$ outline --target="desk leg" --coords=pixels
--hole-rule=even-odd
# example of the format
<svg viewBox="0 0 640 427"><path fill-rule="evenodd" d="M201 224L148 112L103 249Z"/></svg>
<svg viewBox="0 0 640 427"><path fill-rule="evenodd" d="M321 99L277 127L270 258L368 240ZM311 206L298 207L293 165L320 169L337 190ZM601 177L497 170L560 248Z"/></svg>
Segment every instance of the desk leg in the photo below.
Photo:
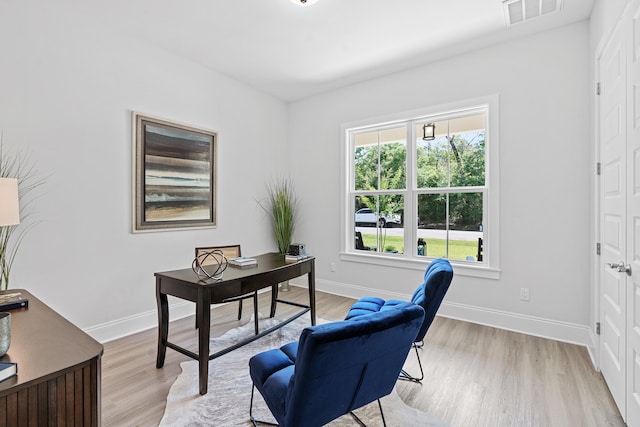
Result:
<svg viewBox="0 0 640 427"><path fill-rule="evenodd" d="M199 341L198 359L199 363L199 392L202 396L207 393L208 383L208 365L209 359L210 317L210 294L207 288L199 288L197 306L198 316L197 320Z"/></svg>
<svg viewBox="0 0 640 427"><path fill-rule="evenodd" d="M311 324L316 326L316 314L315 291L315 259L311 259L311 269L308 275L309 302L310 308Z"/></svg>
<svg viewBox="0 0 640 427"><path fill-rule="evenodd" d="M158 341L156 368L162 368L164 364L167 346L166 345L168 337L168 302L167 295L161 292L161 280L158 276L156 279L156 295L158 315Z"/></svg>
<svg viewBox="0 0 640 427"><path fill-rule="evenodd" d="M277 284L276 284L272 286L272 290L271 294L272 296L271 301L270 318L272 318L275 316L277 303L279 285Z"/></svg>

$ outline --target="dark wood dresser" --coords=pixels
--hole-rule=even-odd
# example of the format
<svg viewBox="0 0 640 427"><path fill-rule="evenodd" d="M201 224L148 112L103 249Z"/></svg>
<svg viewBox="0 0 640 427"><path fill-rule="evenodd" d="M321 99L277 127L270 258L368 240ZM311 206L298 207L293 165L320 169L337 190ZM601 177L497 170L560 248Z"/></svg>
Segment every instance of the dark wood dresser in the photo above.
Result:
<svg viewBox="0 0 640 427"><path fill-rule="evenodd" d="M26 290L20 289L12 289L6 292L20 292L30 300L28 308L11 310L11 343L8 352L0 361L18 362L18 375L0 382L0 426L99 426L101 422L100 392L101 386L101 359L103 352L103 346L50 308Z"/></svg>

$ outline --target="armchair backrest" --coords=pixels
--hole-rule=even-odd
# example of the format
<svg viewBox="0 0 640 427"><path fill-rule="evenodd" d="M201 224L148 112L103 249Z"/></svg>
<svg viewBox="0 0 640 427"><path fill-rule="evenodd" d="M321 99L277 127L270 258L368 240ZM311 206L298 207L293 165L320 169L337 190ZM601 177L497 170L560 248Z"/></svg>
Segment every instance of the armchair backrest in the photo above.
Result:
<svg viewBox="0 0 640 427"><path fill-rule="evenodd" d="M425 320L418 333L416 338L416 342L422 341L435 317L435 316L450 285L453 277L453 270L449 260L438 258L432 261L425 271L423 283L417 288L413 295L412 300L415 304L422 306L425 311Z"/></svg>
<svg viewBox="0 0 640 427"><path fill-rule="evenodd" d="M287 393L285 413L287 422L283 425L302 426L313 419L313 425L323 425L338 417L388 394L392 391L413 342L424 318L424 310L415 304L405 303L392 309L361 316L348 320L304 328L300 337L295 364L295 372L291 378Z"/></svg>

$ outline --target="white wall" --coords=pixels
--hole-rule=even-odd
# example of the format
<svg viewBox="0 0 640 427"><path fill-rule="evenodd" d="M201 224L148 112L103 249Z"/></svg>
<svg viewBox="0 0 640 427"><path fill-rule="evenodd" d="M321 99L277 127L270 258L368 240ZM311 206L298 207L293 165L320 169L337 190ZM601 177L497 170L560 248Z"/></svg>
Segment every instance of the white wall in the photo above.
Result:
<svg viewBox="0 0 640 427"><path fill-rule="evenodd" d="M156 325L154 272L190 266L195 245L241 243L246 254L275 250L267 218L255 201L265 195L265 181L285 167L284 153L287 133L287 111L284 103L222 76L112 31L80 14L79 7L32 0L12 0L0 2L0 124L6 149L27 149L47 183L30 209L41 222L25 238L13 268L10 287L27 289L80 327L91 331L102 341L135 328ZM219 131L218 161L219 223L217 229L131 234L131 110Z"/></svg>
<svg viewBox="0 0 640 427"><path fill-rule="evenodd" d="M589 224L591 166L589 156L589 36L585 22L320 95L289 106L227 78L153 48L86 19L78 9L29 0L0 3L0 123L6 148L27 148L47 182L32 210L42 222L26 237L13 269L12 287L24 287L101 340L155 324L154 272L188 266L194 246L213 243L241 243L246 254L275 249L267 221L254 199L264 196L264 182L286 167L286 155L304 205L302 219L297 236L317 258L317 287L353 296L368 294L408 296L419 282L423 272L339 261L339 175L340 125L351 121L498 93L500 98L501 237L502 271L500 281L457 276L442 311L450 315L582 343L589 323ZM131 234L131 110L218 130L219 226L216 230ZM519 287L530 287L531 302L519 302ZM336 272L329 272L329 263L336 263Z"/></svg>
<svg viewBox="0 0 640 427"><path fill-rule="evenodd" d="M317 258L316 269L318 287L356 297L369 294L409 296L422 279L422 271L401 269L342 261L339 257L340 126L344 123L494 94L500 95L500 158L501 278L496 280L456 276L441 312L453 316L574 342L589 343L590 257L589 231L590 189L589 91L588 76L589 45L588 22L581 22L542 34L517 40L311 98L291 104L289 131L291 164L298 188L304 196L304 229L299 238ZM520 287L530 288L530 302L519 301ZM330 263L336 263L336 272L330 272Z"/></svg>

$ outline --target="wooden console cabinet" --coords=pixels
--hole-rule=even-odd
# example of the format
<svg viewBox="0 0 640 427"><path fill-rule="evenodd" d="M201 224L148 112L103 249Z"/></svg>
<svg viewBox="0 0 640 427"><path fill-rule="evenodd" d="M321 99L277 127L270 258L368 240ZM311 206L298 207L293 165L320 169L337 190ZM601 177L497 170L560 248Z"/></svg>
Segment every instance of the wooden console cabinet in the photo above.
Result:
<svg viewBox="0 0 640 427"><path fill-rule="evenodd" d="M0 382L0 426L99 426L101 421L100 399L101 379L101 358L103 351L103 346L25 290L19 289L4 292L20 292L30 300L28 308L11 310L11 344L7 354L0 361L18 362L18 375Z"/></svg>

